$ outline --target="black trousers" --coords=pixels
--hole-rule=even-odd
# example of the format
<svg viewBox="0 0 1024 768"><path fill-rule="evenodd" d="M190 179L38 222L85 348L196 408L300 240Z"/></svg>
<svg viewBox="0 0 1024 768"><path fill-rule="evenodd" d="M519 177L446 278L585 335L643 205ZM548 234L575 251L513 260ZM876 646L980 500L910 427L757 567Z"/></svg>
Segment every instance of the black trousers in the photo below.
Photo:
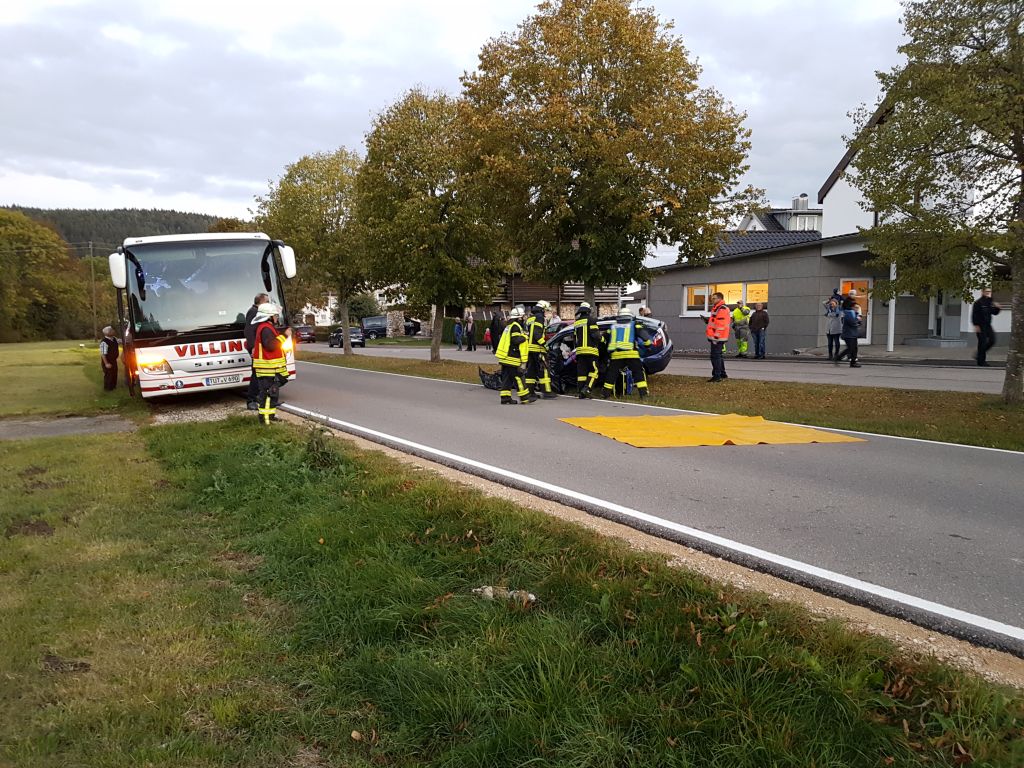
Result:
<svg viewBox="0 0 1024 768"><path fill-rule="evenodd" d="M840 339L840 334L826 334L827 336L829 358L832 359L839 354L841 346Z"/></svg>
<svg viewBox="0 0 1024 768"><path fill-rule="evenodd" d="M598 356L587 354L585 355L577 354L576 358L577 374L577 386L578 390L590 390L595 386L598 378Z"/></svg>
<svg viewBox="0 0 1024 768"><path fill-rule="evenodd" d="M259 386L257 377L255 372L255 368L251 366L249 383L246 396L247 403L257 404L259 397Z"/></svg>
<svg viewBox="0 0 1024 768"><path fill-rule="evenodd" d="M858 355L858 338L844 338L843 340L847 347L835 357L836 362L844 357L847 357L851 363L856 362Z"/></svg>
<svg viewBox="0 0 1024 768"><path fill-rule="evenodd" d="M519 367L501 363L500 394L502 398L511 398L514 389L521 399L529 396L529 392L521 376Z"/></svg>
<svg viewBox="0 0 1024 768"><path fill-rule="evenodd" d="M644 392L647 388L646 374L638 356L637 358L612 358L606 371L604 383L604 389L613 391L623 368L628 369L632 375L634 384L640 392Z"/></svg>
<svg viewBox="0 0 1024 768"><path fill-rule="evenodd" d="M526 370L526 384L531 393L538 391L549 394L551 393L551 381L547 366L547 360L546 353L542 352L529 352Z"/></svg>
<svg viewBox="0 0 1024 768"><path fill-rule="evenodd" d="M981 330L976 333L978 341L977 354L976 358L979 365L986 365L986 357L988 350L994 346L996 339L996 335L991 325L986 326L978 326Z"/></svg>
<svg viewBox="0 0 1024 768"><path fill-rule="evenodd" d="M276 417L276 410L279 403L279 397L280 383L277 376L265 376L256 378L258 389L257 399L259 420L264 423L269 424L272 417Z"/></svg>
<svg viewBox="0 0 1024 768"><path fill-rule="evenodd" d="M475 339L475 329L471 330L467 329L464 334L464 340L466 351L475 351L477 346Z"/></svg>
<svg viewBox="0 0 1024 768"><path fill-rule="evenodd" d="M104 390L110 391L115 389L117 385L118 372L117 371L117 362L115 361L110 368L105 367L103 368L104 382Z"/></svg>
<svg viewBox="0 0 1024 768"><path fill-rule="evenodd" d="M710 357L712 369L712 378L717 379L727 378L724 362L724 341L709 341L710 349Z"/></svg>

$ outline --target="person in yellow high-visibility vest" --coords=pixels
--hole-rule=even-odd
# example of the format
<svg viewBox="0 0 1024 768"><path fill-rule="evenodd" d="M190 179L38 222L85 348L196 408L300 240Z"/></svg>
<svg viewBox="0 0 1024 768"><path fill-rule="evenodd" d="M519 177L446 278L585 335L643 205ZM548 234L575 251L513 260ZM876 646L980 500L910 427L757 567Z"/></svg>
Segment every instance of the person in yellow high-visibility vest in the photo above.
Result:
<svg viewBox="0 0 1024 768"><path fill-rule="evenodd" d="M607 398L612 395L623 368L627 368L630 372L641 399L648 397L648 386L645 371L641 362L638 345L651 346L652 340L644 325L636 321L630 309L619 309L615 323L609 330L608 350L610 354L610 361L605 376L602 397Z"/></svg>
<svg viewBox="0 0 1024 768"><path fill-rule="evenodd" d="M547 361L547 349L545 335L546 321L546 313L550 308L550 302L542 300L535 303L530 317L526 319L525 328L525 333L527 337L527 349L528 353L525 382L528 389L534 398L539 391L541 397L545 399L552 399L558 396L552 392L551 382Z"/></svg>
<svg viewBox="0 0 1024 768"><path fill-rule="evenodd" d="M740 358L746 358L747 354L750 335L749 326L750 319L752 311L744 302L741 298L737 303L731 314L733 331L736 339L738 352L736 356Z"/></svg>
<svg viewBox="0 0 1024 768"><path fill-rule="evenodd" d="M280 315L280 310L275 304L267 302L257 307L257 312L251 323L256 326L252 354L252 363L258 386L257 405L258 417L261 422L268 425L277 420L276 409L278 404L280 387L287 383L289 374L286 357L286 348L288 340L291 336L291 328L286 328L284 334L279 333L275 324Z"/></svg>
<svg viewBox="0 0 1024 768"><path fill-rule="evenodd" d="M525 313L521 306L516 306L510 311L508 323L505 327L496 348L495 355L501 365L500 378L500 404L517 404L512 397L512 390L515 386L522 404L529 404L537 400L528 390L520 374L520 366L528 361L527 337L521 324Z"/></svg>
<svg viewBox="0 0 1024 768"><path fill-rule="evenodd" d="M587 302L581 302L575 314L574 329L574 339L577 374L577 390L579 399L589 399L593 388L597 382L599 374L598 363L602 334L595 318L591 318L591 305Z"/></svg>

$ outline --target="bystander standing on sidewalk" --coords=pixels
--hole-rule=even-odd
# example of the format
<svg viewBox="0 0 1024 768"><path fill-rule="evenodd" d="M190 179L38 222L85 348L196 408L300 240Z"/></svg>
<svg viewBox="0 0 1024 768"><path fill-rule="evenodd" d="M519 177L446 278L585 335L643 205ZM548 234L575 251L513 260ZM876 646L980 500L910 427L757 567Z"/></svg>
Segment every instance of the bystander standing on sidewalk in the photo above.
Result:
<svg viewBox="0 0 1024 768"><path fill-rule="evenodd" d="M828 299L824 301L826 322L826 333L828 345L828 360L835 360L839 354L841 346L842 318L841 299L835 294Z"/></svg>
<svg viewBox="0 0 1024 768"><path fill-rule="evenodd" d="M753 338L754 348L754 359L765 359L766 355L766 331L770 321L768 313L764 308L763 303L757 302L754 306L754 311L749 320L749 327Z"/></svg>
<svg viewBox="0 0 1024 768"><path fill-rule="evenodd" d="M454 339L457 347L457 351L462 351L463 328L462 323L460 318L456 318L454 328Z"/></svg>
<svg viewBox="0 0 1024 768"><path fill-rule="evenodd" d="M993 301L991 288L985 288L972 306L972 320L978 341L977 350L974 357L978 366L988 366L989 364L986 359L987 352L995 345L996 335L992 327L992 316L998 314L1001 310L1001 306Z"/></svg>
<svg viewBox="0 0 1024 768"><path fill-rule="evenodd" d="M729 335L731 316L728 306L724 303L724 295L718 291L711 295L712 306L710 318L702 318L707 323L706 334L709 344L710 357L712 369L712 376L708 381L714 383L720 382L728 378L724 363L724 347Z"/></svg>
<svg viewBox="0 0 1024 768"><path fill-rule="evenodd" d="M476 351L475 332L475 321L472 313L468 312L465 317L464 324L464 339L466 347L466 351Z"/></svg>
<svg viewBox="0 0 1024 768"><path fill-rule="evenodd" d="M99 348L104 378L104 389L108 391L114 390L117 385L117 363L119 356L119 346L112 327L107 325L102 330L104 336L100 343Z"/></svg>
<svg viewBox="0 0 1024 768"><path fill-rule="evenodd" d="M852 288L842 305L842 329L841 336L847 347L834 358L836 365L844 356L849 359L851 368L857 368L862 367L858 361L858 348L860 321L860 310L855 298L856 292Z"/></svg>

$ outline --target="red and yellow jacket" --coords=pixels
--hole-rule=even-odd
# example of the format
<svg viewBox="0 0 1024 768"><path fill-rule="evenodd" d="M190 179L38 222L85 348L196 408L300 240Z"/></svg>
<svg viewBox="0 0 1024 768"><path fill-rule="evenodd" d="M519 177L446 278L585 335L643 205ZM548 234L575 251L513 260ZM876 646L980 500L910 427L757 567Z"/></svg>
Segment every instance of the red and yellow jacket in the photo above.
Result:
<svg viewBox="0 0 1024 768"><path fill-rule="evenodd" d="M731 314L727 306L724 301L721 301L712 308L710 317L707 324L706 333L707 338L712 341L727 341L730 333Z"/></svg>

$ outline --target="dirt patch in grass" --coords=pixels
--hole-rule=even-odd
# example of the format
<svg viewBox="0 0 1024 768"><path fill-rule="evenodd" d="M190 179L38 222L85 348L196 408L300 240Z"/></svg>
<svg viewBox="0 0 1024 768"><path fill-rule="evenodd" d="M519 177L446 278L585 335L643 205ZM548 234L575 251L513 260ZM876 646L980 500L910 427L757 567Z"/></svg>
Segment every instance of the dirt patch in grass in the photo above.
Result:
<svg viewBox="0 0 1024 768"><path fill-rule="evenodd" d="M51 653L47 653L42 656L41 662L42 668L47 671L62 673L69 673L89 671L92 667L88 662L71 659L65 659L57 655Z"/></svg>
<svg viewBox="0 0 1024 768"><path fill-rule="evenodd" d="M5 537L8 538L19 535L28 536L52 536L54 533L54 528L48 523L42 520L36 519L35 520L21 521L10 524L5 531Z"/></svg>
<svg viewBox="0 0 1024 768"><path fill-rule="evenodd" d="M262 556L249 553L233 551L229 550L221 553L214 557L215 561L229 569L238 572L249 573L255 571L262 564L264 559Z"/></svg>

